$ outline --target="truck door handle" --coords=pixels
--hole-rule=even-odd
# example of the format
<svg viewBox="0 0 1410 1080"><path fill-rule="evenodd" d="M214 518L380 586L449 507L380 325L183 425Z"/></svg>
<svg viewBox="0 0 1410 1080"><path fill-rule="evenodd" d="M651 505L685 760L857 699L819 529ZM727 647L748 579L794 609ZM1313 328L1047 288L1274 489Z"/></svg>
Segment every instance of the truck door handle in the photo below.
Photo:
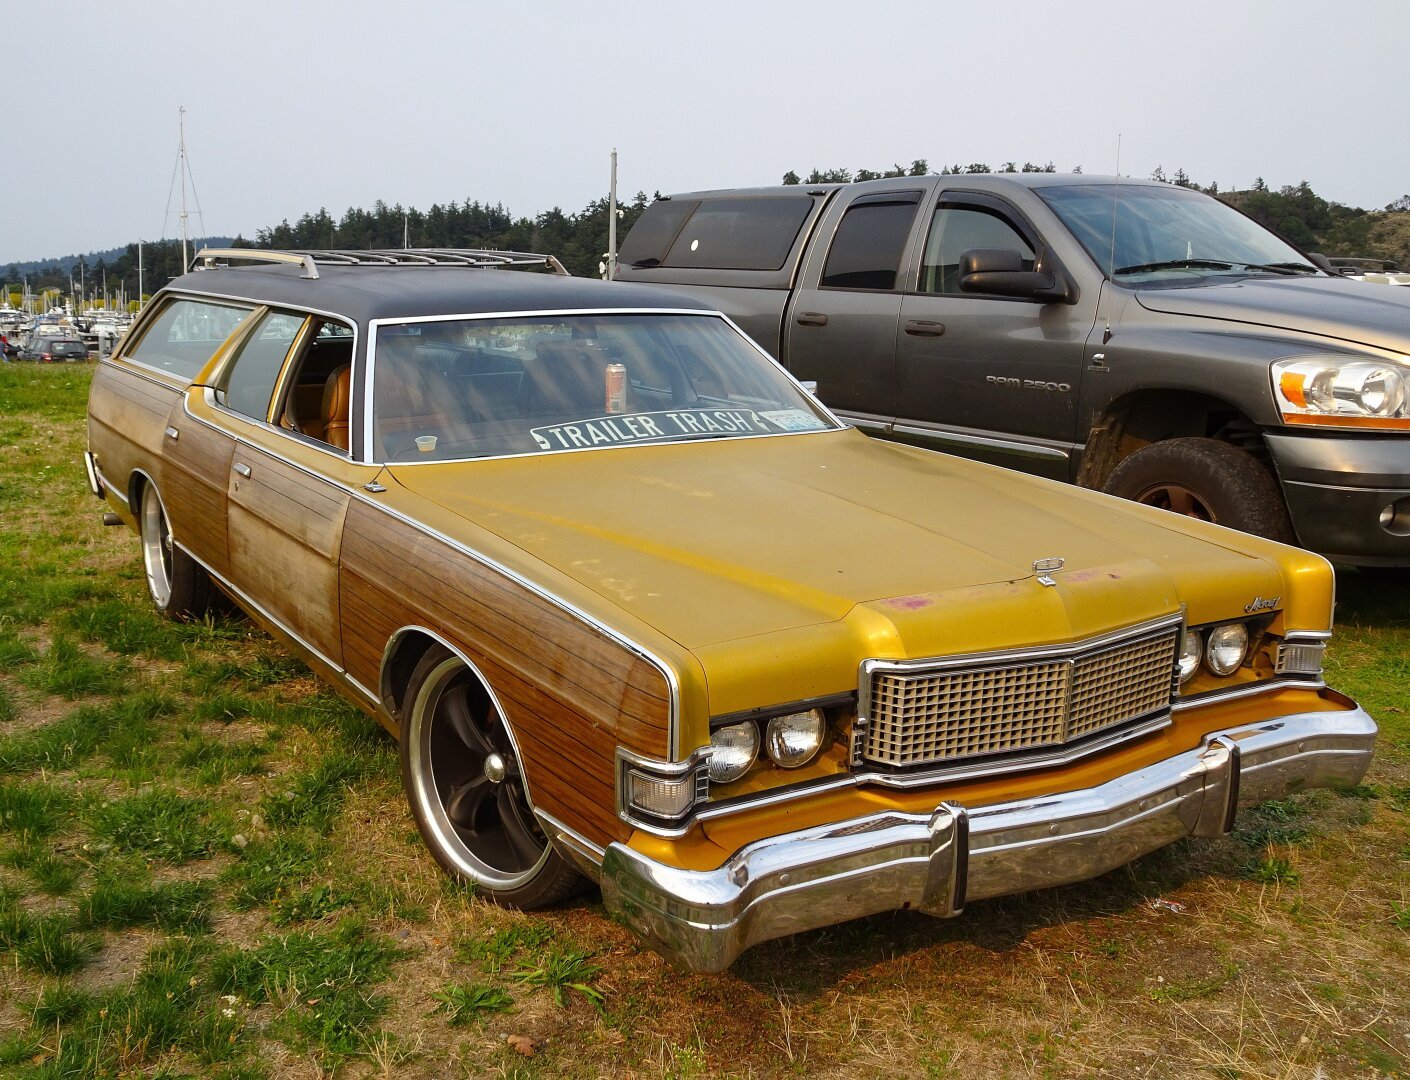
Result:
<svg viewBox="0 0 1410 1080"><path fill-rule="evenodd" d="M825 313L813 312L800 312L797 316L796 321L799 325L812 326L825 326L828 322L828 317Z"/></svg>
<svg viewBox="0 0 1410 1080"><path fill-rule="evenodd" d="M945 325L940 322L924 320L909 320L904 325L904 331L907 335L935 337L942 336L945 331Z"/></svg>
<svg viewBox="0 0 1410 1080"><path fill-rule="evenodd" d="M234 464L233 469L235 473L242 477L247 479L252 476L252 470L250 466L242 462Z"/></svg>

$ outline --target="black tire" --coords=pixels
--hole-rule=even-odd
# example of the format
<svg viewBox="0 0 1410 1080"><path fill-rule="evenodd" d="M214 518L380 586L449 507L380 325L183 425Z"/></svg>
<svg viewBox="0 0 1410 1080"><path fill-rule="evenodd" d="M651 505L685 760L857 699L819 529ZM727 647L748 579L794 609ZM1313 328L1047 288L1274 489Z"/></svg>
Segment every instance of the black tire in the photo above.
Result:
<svg viewBox="0 0 1410 1080"><path fill-rule="evenodd" d="M210 577L186 552L174 544L164 506L155 485L149 482L143 484L138 511L139 533L148 592L156 609L167 617L177 621L200 620L211 609L214 590Z"/></svg>
<svg viewBox="0 0 1410 1080"><path fill-rule="evenodd" d="M1297 543L1281 492L1272 474L1254 457L1232 445L1205 438L1175 438L1147 445L1122 460L1111 474L1103 490L1111 494L1285 543Z"/></svg>
<svg viewBox="0 0 1410 1080"><path fill-rule="evenodd" d="M413 670L407 690L400 747L403 779L414 821L436 861L453 876L472 884L479 895L504 906L527 909L544 908L567 898L582 884L579 876L543 835L529 803L512 738L492 695L476 673L448 649L433 645Z"/></svg>

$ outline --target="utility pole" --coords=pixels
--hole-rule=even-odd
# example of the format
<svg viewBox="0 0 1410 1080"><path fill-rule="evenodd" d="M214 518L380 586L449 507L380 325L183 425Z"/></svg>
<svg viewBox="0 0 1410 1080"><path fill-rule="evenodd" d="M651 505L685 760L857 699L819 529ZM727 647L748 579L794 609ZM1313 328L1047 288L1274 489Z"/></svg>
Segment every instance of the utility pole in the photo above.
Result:
<svg viewBox="0 0 1410 1080"><path fill-rule="evenodd" d="M616 236L617 214L617 152L615 146L611 153L611 168L609 202L609 249L607 255L607 269L606 278L610 281L615 279L617 264L617 240Z"/></svg>

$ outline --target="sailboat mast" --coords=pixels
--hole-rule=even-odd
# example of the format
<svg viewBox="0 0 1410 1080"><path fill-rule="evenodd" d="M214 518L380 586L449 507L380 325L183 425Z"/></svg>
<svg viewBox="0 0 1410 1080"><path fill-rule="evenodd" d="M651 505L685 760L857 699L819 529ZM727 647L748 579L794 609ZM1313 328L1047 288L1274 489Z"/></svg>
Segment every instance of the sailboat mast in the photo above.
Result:
<svg viewBox="0 0 1410 1080"><path fill-rule="evenodd" d="M186 110L183 104L179 109L179 156L178 168L181 175L181 203L180 218L182 249L182 261L181 268L183 272L189 266L188 247L188 214L186 202L186 179L187 169L184 139L184 114Z"/></svg>

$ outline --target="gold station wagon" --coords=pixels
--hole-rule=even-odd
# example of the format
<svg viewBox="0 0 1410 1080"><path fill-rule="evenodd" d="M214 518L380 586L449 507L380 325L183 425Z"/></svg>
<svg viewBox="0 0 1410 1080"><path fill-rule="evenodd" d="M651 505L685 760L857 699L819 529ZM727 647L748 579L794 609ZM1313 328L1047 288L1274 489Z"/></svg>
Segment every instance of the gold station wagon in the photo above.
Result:
<svg viewBox="0 0 1410 1080"><path fill-rule="evenodd" d="M1226 834L1239 808L1311 787L1356 784L1369 764L1376 725L1356 704L1322 683L1335 580L1320 556L1099 494L867 437L842 423L719 313L661 290L560 276L551 258L491 252L279 252L209 251L158 296L92 382L87 463L93 491L138 535L152 601L174 618L199 615L218 588L399 739L410 810L434 858L491 900L532 909L564 898L584 875L599 882L607 910L679 965L718 971L756 942L899 907L954 917L969 901L1090 878L1182 837Z"/></svg>

